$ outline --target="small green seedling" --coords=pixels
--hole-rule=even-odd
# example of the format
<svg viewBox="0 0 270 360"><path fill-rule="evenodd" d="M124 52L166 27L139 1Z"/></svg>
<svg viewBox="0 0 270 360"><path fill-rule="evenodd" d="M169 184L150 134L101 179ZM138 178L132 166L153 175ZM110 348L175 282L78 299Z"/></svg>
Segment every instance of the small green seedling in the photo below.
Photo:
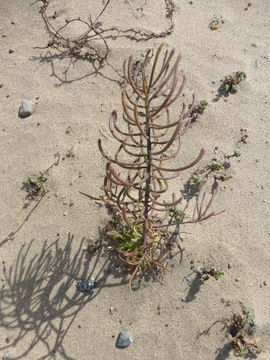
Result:
<svg viewBox="0 0 270 360"><path fill-rule="evenodd" d="M192 112L192 114L198 113L199 114L203 114L204 110L207 108L208 104L209 103L205 100L203 100L199 102L194 108Z"/></svg>
<svg viewBox="0 0 270 360"><path fill-rule="evenodd" d="M44 188L44 184L47 180L47 176L45 173L41 172L40 171L38 175L31 175L27 177L26 183L27 187L27 191L32 195L36 195L40 193Z"/></svg>
<svg viewBox="0 0 270 360"><path fill-rule="evenodd" d="M207 107L208 106L208 102L205 100L201 100L203 101L198 102L196 106L193 109L190 115L191 119L191 122L195 122L197 120L198 116L198 115L202 115Z"/></svg>
<svg viewBox="0 0 270 360"><path fill-rule="evenodd" d="M68 126L65 133L68 134L70 134L72 130L71 126Z"/></svg>
<svg viewBox="0 0 270 360"><path fill-rule="evenodd" d="M169 223L172 223L176 221L183 221L185 216L184 215L182 211L176 206L174 206L169 212Z"/></svg>
<svg viewBox="0 0 270 360"><path fill-rule="evenodd" d="M224 275L224 272L221 270L215 270L213 274L213 275L217 281L218 280Z"/></svg>
<svg viewBox="0 0 270 360"><path fill-rule="evenodd" d="M66 154L62 157L62 160L65 160L65 158L70 158L68 159L75 158L74 146L71 147L71 148L67 150Z"/></svg>
<svg viewBox="0 0 270 360"><path fill-rule="evenodd" d="M212 161L214 162L210 165L210 169L213 171L220 171L224 170L224 165L219 161Z"/></svg>
<svg viewBox="0 0 270 360"><path fill-rule="evenodd" d="M244 317L244 320L246 324L249 324L253 325L254 323L254 321L249 311L246 307L242 302L240 302L242 313Z"/></svg>
<svg viewBox="0 0 270 360"><path fill-rule="evenodd" d="M256 351L257 356L258 355L266 351L264 349L263 346L259 345L258 345L258 347Z"/></svg>
<svg viewBox="0 0 270 360"><path fill-rule="evenodd" d="M195 188L199 188L200 185L203 181L205 179L203 175L201 174L196 173L192 175L190 181L190 186L194 187Z"/></svg>
<svg viewBox="0 0 270 360"><path fill-rule="evenodd" d="M222 298L220 300L222 304L223 304L227 307L228 307L232 305L232 301L228 299Z"/></svg>
<svg viewBox="0 0 270 360"><path fill-rule="evenodd" d="M163 158L169 157L174 151L172 150L174 149L168 149L168 150L164 152L161 156Z"/></svg>
<svg viewBox="0 0 270 360"><path fill-rule="evenodd" d="M237 71L228 76L224 77L221 81L221 84L220 89L226 93L234 93L237 91L237 87L240 83L241 82L245 80L247 76L246 76L245 72L241 71Z"/></svg>
<svg viewBox="0 0 270 360"><path fill-rule="evenodd" d="M5 340L5 341L8 345L12 340L12 336L10 335L8 335Z"/></svg>

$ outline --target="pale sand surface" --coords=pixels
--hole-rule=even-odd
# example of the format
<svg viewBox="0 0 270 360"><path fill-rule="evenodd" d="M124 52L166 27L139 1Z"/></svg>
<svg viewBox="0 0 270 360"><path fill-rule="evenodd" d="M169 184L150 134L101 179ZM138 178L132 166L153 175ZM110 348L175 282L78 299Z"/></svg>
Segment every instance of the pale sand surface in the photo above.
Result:
<svg viewBox="0 0 270 360"><path fill-rule="evenodd" d="M217 320L239 309L240 299L251 311L255 320L258 341L264 344L265 352L258 358L270 360L270 240L269 218L270 166L269 162L270 4L269 0L254 0L248 11L246 0L192 0L175 0L174 32L164 40L166 47L174 47L183 54L181 66L188 78L186 92L189 96L193 88L201 99L206 99L210 105L185 136L181 161L194 159L203 145L207 153L199 166L207 165L214 155L213 150L218 145L217 157L240 149L241 158L232 158L230 172L232 179L223 183L215 202L215 209L225 209L226 213L203 224L182 227L182 242L183 254L181 261L178 255L170 262L165 277L165 286L150 281L142 285L139 291L130 294L125 278L117 272L115 263L105 256L90 256L86 250L88 239L96 240L99 236L98 229L106 224L108 217L106 211L79 194L79 190L96 195L100 192L105 161L98 155L97 138L102 137L105 148L110 149L115 145L107 129L109 113L114 109L121 113L120 91L117 75L109 66L104 66L98 75L85 76L94 71L91 63L79 61L69 68L67 75L68 83L60 82L69 61L54 59L54 77L51 64L32 59L46 53L33 47L46 45L48 38L44 23L38 11L40 4L29 1L0 0L0 85L0 156L1 166L0 189L1 217L0 242L0 286L0 359L5 354L9 359L118 359L137 359L222 360L234 358L221 323L215 324L206 336L198 336ZM151 0L118 0L111 2L102 19L104 26L134 27L162 32L168 26L163 0ZM48 192L25 223L22 223L37 201L33 201L24 209L26 192L20 188L28 175L48 168L55 160L54 153L64 154L74 145L75 158L62 160L50 172L47 184ZM110 54L108 59L120 72L123 60L132 53L137 58L149 48L157 49L162 39L138 42L127 39L109 39ZM102 0L52 1L51 12L59 11L59 21L76 16L87 17L90 12L97 14L102 6ZM210 279L195 294L184 278L191 273L190 262L193 258L198 263L223 269L225 274L220 280ZM236 94L214 101L221 77L238 70L246 71L247 77ZM76 280L90 276L96 278L98 285L92 298L79 293L75 287ZM122 329L126 329L135 342L125 350L115 349L115 339ZM18 108L24 98L37 103L31 117L22 120L18 116ZM223 17L224 23L217 31L210 31L208 24L214 15ZM247 143L237 144L241 137L240 128L247 129ZM181 177L172 185L178 194L183 185ZM233 306L225 308L219 298L231 299ZM7 236L19 228L13 240ZM66 129L71 126L71 133L66 135ZM116 309L114 313L109 313L110 306ZM9 48L15 49L14 53L9 54ZM259 287L265 280L267 285ZM162 312L158 316L158 305ZM188 301L180 302L186 296Z"/></svg>

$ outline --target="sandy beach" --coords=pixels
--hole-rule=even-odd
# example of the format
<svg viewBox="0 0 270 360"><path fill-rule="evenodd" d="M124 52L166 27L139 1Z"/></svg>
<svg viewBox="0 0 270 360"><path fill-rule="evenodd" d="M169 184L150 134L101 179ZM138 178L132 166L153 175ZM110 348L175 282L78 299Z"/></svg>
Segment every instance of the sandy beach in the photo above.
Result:
<svg viewBox="0 0 270 360"><path fill-rule="evenodd" d="M106 33L109 52L105 62L62 56L53 48L46 48L50 37L40 10L44 2L0 0L0 201L1 205L0 256L0 360L26 359L111 360L228 360L236 358L223 322L241 309L241 301L249 310L255 325L254 337L263 350L257 357L263 360L270 360L270 160L269 118L270 50L270 1L255 0L250 3L246 0L173 0L111 0L98 21L97 28L138 29L135 39L115 31ZM102 230L110 218L107 210L79 193L83 192L97 196L101 193L106 162L99 152L97 142L100 137L107 152L115 148L115 142L108 129L109 114L114 110L121 114L121 78L123 61L131 55L140 61L149 48L155 51L163 41L165 48L182 54L180 68L187 78L183 99L189 104L194 91L199 101L206 100L209 106L199 115L183 138L182 150L179 159L172 160L172 164L192 162L203 146L207 152L198 164L173 182L172 189L186 198L185 184L196 169L203 169L215 158L222 161L237 151L238 156L229 157L225 180L219 182L214 208L226 212L200 224L183 225L180 230L181 252L168 261L163 285L151 280L142 282L139 289L131 293L128 286L128 274L124 273L106 243L100 243ZM46 13L56 29L64 25L66 19L95 19L107 2L100 0L49 0ZM220 80L236 71L243 71L247 78L237 86L237 93L219 94ZM28 176L47 171L47 178L43 192L36 197L30 198L25 186ZM193 266L219 269L224 274L217 280L213 277L203 283L197 281ZM76 290L76 280L93 278L98 282L91 297ZM79 37L88 27L78 20L65 30L67 37ZM114 345L121 330L126 330L134 342L125 349L119 349ZM32 104L31 116L23 118L17 116L22 100ZM165 37L151 36L144 38L139 34L160 34L169 30ZM210 191L215 177L211 174L205 188ZM95 43L101 55L104 50L104 43L100 40ZM176 117L180 110L174 106L171 115ZM94 252L89 251L89 244L97 244ZM210 29L211 20L217 25L217 29Z"/></svg>

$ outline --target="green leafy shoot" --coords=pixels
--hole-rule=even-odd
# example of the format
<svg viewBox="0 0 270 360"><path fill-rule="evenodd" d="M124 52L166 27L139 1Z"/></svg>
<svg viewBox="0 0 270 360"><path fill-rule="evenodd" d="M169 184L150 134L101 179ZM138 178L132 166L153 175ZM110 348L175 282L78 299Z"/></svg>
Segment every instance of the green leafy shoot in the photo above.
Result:
<svg viewBox="0 0 270 360"><path fill-rule="evenodd" d="M228 76L224 77L221 81L221 84L220 89L226 93L233 93L237 91L237 85L241 84L239 83L245 80L247 76L246 75L244 71L237 71Z"/></svg>
<svg viewBox="0 0 270 360"><path fill-rule="evenodd" d="M180 222L184 220L185 216L181 210L176 206L174 206L171 210L170 208L169 215L169 223L173 223L175 221Z"/></svg>
<svg viewBox="0 0 270 360"><path fill-rule="evenodd" d="M123 228L121 233L115 233L113 236L114 240L116 240L119 248L123 250L127 250L134 251L137 247L137 249L143 246L143 241L142 226L134 226L132 231L126 227Z"/></svg>
<svg viewBox="0 0 270 360"><path fill-rule="evenodd" d="M227 307L231 306L232 305L232 301L224 298L221 298L220 300L222 304L223 304Z"/></svg>
<svg viewBox="0 0 270 360"><path fill-rule="evenodd" d="M214 161L210 166L211 170L214 171L223 171L224 169L224 165L219 161Z"/></svg>
<svg viewBox="0 0 270 360"><path fill-rule="evenodd" d="M28 191L34 194L35 193L39 193L42 188L43 190L44 184L47 180L47 176L45 173L41 172L40 171L38 175L31 175L27 177L27 181L26 182L28 189Z"/></svg>
<svg viewBox="0 0 270 360"><path fill-rule="evenodd" d="M224 274L225 273L221 270L217 270L214 272L214 276L216 280L219 280Z"/></svg>

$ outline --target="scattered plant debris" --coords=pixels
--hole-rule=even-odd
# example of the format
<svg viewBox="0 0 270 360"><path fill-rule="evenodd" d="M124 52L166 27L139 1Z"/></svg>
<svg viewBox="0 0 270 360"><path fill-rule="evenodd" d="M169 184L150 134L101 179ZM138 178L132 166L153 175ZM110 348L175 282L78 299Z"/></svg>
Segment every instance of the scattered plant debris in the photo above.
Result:
<svg viewBox="0 0 270 360"><path fill-rule="evenodd" d="M233 157L240 157L241 155L240 151L239 150L235 150L233 154L229 155L225 155L225 157L224 155L225 159L229 159Z"/></svg>
<svg viewBox="0 0 270 360"><path fill-rule="evenodd" d="M247 135L247 130L243 128L241 128L240 131L240 137L241 135L239 142L238 140L238 144L242 143L245 144L247 143L248 133Z"/></svg>
<svg viewBox="0 0 270 360"><path fill-rule="evenodd" d="M252 4L251 2L248 2L247 7L243 10L247 11L249 8L250 6L251 8Z"/></svg>
<svg viewBox="0 0 270 360"><path fill-rule="evenodd" d="M232 94L237 92L237 87L241 82L245 80L247 76L246 75L244 71L237 71L228 76L224 77L221 81L220 79L221 84L220 86L220 90L227 94L230 93Z"/></svg>
<svg viewBox="0 0 270 360"><path fill-rule="evenodd" d="M215 268L208 269L208 268L203 267L201 268L193 268L193 271L200 276L200 278L203 282L209 279L210 279L211 276L218 280L224 275L224 272L222 270L218 270Z"/></svg>
<svg viewBox="0 0 270 360"><path fill-rule="evenodd" d="M244 357L248 355L255 355L259 354L263 351L263 347L258 345L256 339L249 339L255 334L255 324L253 319L250 313L242 302L241 304L241 313L233 313L231 319L223 319L227 332L231 337L231 344L233 349L236 356Z"/></svg>
<svg viewBox="0 0 270 360"><path fill-rule="evenodd" d="M101 246L99 240L94 241L96 242L92 241L89 241L88 246L88 250L91 254L95 254L100 248Z"/></svg>
<svg viewBox="0 0 270 360"><path fill-rule="evenodd" d="M204 168L198 170L194 173L192 175L188 181L187 186L189 188L191 187L193 190L198 191L203 184L205 184L208 179L210 175L213 175L215 180L219 180L223 182L228 180L231 179L231 176L226 174L226 171L229 166L228 162L223 162L219 161L215 158L213 158L210 164L205 166Z"/></svg>
<svg viewBox="0 0 270 360"><path fill-rule="evenodd" d="M179 85L178 67L181 58L179 54L172 68L169 66L176 50L166 51L163 60L158 64L163 45L157 50L152 67L148 67L151 50L148 51L142 63L141 72L138 76L138 66L133 73L135 63L132 56L124 64L124 76L125 80L122 91L123 122L126 126L125 130L118 128L116 111L112 112L109 119L109 129L112 136L121 144L113 157L105 153L100 138L98 142L99 149L102 155L107 161L103 189L105 193L98 198L82 193L94 200L116 209L121 219L120 228L114 228L111 234L115 241L115 247L120 258L131 273L129 284L131 290L134 276L151 274L155 280L163 283L159 276L166 267L165 257L171 245L171 235L170 226L175 226L178 231L181 224L194 223L199 223L221 213L209 210L217 191L212 192L210 199L206 201L206 194L199 191L195 204L193 216L190 220L185 220L184 215L189 204L188 201L181 209L177 209L183 199L172 194L172 199L169 203L164 197L168 191L168 181L179 176L182 172L198 163L205 153L203 148L195 160L184 166L172 168L166 166L166 161L176 157L180 150L181 139L191 123L190 115L195 105L196 99L194 95L192 105L186 112L184 104L180 116L176 121L171 120L169 108L180 96L183 90L186 80L185 75ZM175 144L176 151L167 156L163 156Z"/></svg>
<svg viewBox="0 0 270 360"><path fill-rule="evenodd" d="M65 133L68 134L70 134L72 130L71 126L68 126Z"/></svg>
<svg viewBox="0 0 270 360"><path fill-rule="evenodd" d="M224 20L223 20L222 16L218 16L220 17L214 17L211 21L208 26L212 31L218 30L220 26L220 24L224 24Z"/></svg>
<svg viewBox="0 0 270 360"><path fill-rule="evenodd" d="M220 300L222 304L223 304L227 307L230 307L232 305L232 301L228 299L222 298Z"/></svg>
<svg viewBox="0 0 270 360"><path fill-rule="evenodd" d="M71 147L71 148L67 150L66 154L62 157L62 160L65 160L65 158L70 158L68 159L73 158L75 158L74 146Z"/></svg>
<svg viewBox="0 0 270 360"><path fill-rule="evenodd" d="M45 182L46 182L48 178L46 174L40 171L38 175L32 175L28 176L25 184L26 186L25 185L27 192L32 196L30 197L35 197L45 191Z"/></svg>
<svg viewBox="0 0 270 360"><path fill-rule="evenodd" d="M190 115L191 117L191 123L195 122L197 120L198 116L203 114L208 105L208 102L205 100L201 100L203 101L198 102L194 107Z"/></svg>

